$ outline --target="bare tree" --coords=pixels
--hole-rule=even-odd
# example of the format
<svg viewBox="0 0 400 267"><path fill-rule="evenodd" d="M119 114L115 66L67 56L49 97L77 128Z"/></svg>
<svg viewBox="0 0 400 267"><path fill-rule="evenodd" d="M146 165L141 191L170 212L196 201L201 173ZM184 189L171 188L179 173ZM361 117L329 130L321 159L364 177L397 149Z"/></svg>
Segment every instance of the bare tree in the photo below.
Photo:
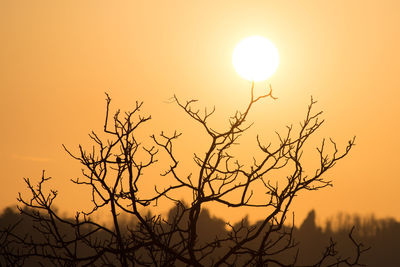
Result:
<svg viewBox="0 0 400 267"><path fill-rule="evenodd" d="M151 135L153 147L144 147L136 134L139 128L152 117L140 115L143 103L137 102L133 110L122 115L119 110L110 118L111 98L106 94L106 109L104 132L108 137L104 140L94 132L89 135L94 143L93 149L87 150L79 145L79 153L73 153L64 146L69 155L83 165L82 178L72 180L76 185L90 187L93 208L86 212L77 212L74 220L68 220L59 216L53 204L58 191L45 189L47 178L44 172L37 186L33 185L29 179L24 179L32 195L28 200L19 195L20 212L32 220L36 239L30 235L22 235L15 231L15 225L3 230L0 237L2 258L8 264L21 264L33 259L45 260L56 265L163 266L179 265L186 266L224 266L229 265L258 266L297 266L296 242L293 237L293 227L284 226L293 199L302 191L318 190L331 185L331 181L325 178L324 174L349 153L354 144L355 138L350 139L346 147L341 152L333 140L323 140L317 150L320 161L318 169L305 172L303 158L304 146L310 138L322 125L321 112L313 112L315 101L311 98L305 117L297 129L289 125L285 133L277 133L278 144L265 144L257 137L258 148L263 156L255 157L251 165L242 164L231 152L231 148L251 125L246 120L252 106L266 98L274 99L271 87L269 93L255 97L252 83L250 102L244 112L237 111L229 120L229 128L219 132L210 126L209 121L215 110L201 112L193 108L194 100L182 102L174 95L173 100L189 117L200 124L211 139L203 155L193 154L197 169L184 177L177 172L181 164L173 150L174 144L181 133ZM267 216L257 224L250 225L244 221L235 225L227 224L228 229L206 238L201 234L200 223L204 207L212 202L235 209L246 207L255 208ZM160 174L170 182L167 188L156 187L151 197L143 197L141 185L144 170L152 166L160 158L161 153L167 155L171 164ZM351 257L340 257L332 240L319 260L307 266L360 266L360 256L366 249L352 237L352 231L349 238L354 242L355 254ZM156 205L161 199L173 202L175 207L169 214L168 218L144 212L143 207ZM100 210L109 212L112 219L112 226L108 227L92 220L90 216ZM176 197L176 192L184 190L192 196L188 205ZM287 177L278 181L272 178L275 171L285 171ZM134 223L124 224L121 214L129 217ZM265 198L256 198L256 194L266 194Z"/></svg>

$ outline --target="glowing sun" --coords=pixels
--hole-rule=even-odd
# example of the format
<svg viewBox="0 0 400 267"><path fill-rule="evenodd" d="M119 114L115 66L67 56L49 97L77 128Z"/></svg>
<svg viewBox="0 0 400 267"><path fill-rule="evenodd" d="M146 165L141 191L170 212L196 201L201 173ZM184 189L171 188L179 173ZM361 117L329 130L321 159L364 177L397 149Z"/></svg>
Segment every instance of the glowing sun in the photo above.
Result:
<svg viewBox="0 0 400 267"><path fill-rule="evenodd" d="M279 64L279 56L277 48L270 41L263 37L259 36L252 36L244 39L235 47L232 58L232 62L235 69L240 76L250 81L262 81L267 79L274 74Z"/></svg>

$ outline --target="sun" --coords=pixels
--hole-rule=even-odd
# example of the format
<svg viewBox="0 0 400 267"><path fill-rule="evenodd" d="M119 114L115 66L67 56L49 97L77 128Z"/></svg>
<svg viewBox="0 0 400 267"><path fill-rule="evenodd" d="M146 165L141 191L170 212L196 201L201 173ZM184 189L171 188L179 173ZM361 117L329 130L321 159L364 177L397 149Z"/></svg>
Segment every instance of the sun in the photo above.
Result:
<svg viewBox="0 0 400 267"><path fill-rule="evenodd" d="M252 36L244 39L235 47L232 58L232 62L235 69L238 74L245 79L256 82L265 80L274 74L279 64L279 54L277 48L270 41L263 37L259 36Z"/></svg>

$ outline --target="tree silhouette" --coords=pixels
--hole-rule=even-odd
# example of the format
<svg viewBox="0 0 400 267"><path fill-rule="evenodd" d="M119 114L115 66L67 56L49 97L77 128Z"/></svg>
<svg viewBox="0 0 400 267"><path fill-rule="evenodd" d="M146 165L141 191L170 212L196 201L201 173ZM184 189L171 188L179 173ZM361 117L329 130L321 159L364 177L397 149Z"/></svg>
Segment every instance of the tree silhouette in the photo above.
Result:
<svg viewBox="0 0 400 267"><path fill-rule="evenodd" d="M262 154L249 165L239 162L231 152L231 148L252 124L245 123L252 106L266 98L274 99L271 88L268 94L255 97L252 83L250 102L244 112L237 111L229 120L229 128L219 132L210 126L209 121L215 110L201 112L193 108L194 100L182 102L175 96L173 100L190 118L198 122L204 129L210 141L203 156L195 154L193 158L197 168L190 174L183 176L177 171L181 164L174 151L174 143L182 133L151 135L153 146L144 147L136 131L152 117L140 115L143 102L137 102L133 110L122 114L118 110L112 118L109 111L111 99L106 93L106 111L104 127L105 139L93 132L89 135L95 145L88 151L80 145L77 155L64 146L65 150L84 167L81 178L72 180L76 185L90 187L93 208L86 212L77 212L74 220L62 218L53 205L58 191L45 189L46 182L50 179L44 172L37 186L33 185L29 179L24 179L32 195L28 200L19 195L18 199L24 208L19 208L20 212L32 221L34 234L21 235L15 230L16 224L2 231L0 239L2 243L1 255L7 264L17 265L33 259L44 260L57 265L160 266L224 266L228 265L287 266L297 266L298 254L287 254L297 246L293 236L293 227L289 228L284 225L291 205L298 192L318 190L332 184L323 175L350 152L356 138L350 139L344 150L340 152L335 142L330 139L331 153L327 152L328 141L323 140L317 150L319 157L319 167L311 171L305 171L303 159L304 147L310 137L322 126L321 112L313 112L315 102L312 98L305 116L298 129L289 126L284 134L276 133L279 141L276 145L265 144L257 137L258 148ZM266 218L254 225L250 225L245 218L236 225L226 224L227 231L221 221L211 219L204 209L209 203L217 203L233 209L248 207L257 208ZM167 155L170 165L161 174L170 184L164 188L156 187L158 179L154 179L155 189L151 196L144 195L142 186L143 172L161 158L160 153ZM343 258L338 256L334 243L329 244L322 257L306 266L358 266L360 256L365 250L360 243L356 242L350 233L356 252L353 258ZM175 207L166 218L143 211L143 207L157 204L161 200L171 201ZM113 219L111 228L92 220L91 215L105 209ZM183 191L192 195L189 205L177 198L177 192ZM272 178L277 171L286 173L286 178L277 180ZM265 194L265 198L255 198L256 194ZM123 218L129 218L130 223L126 223Z"/></svg>

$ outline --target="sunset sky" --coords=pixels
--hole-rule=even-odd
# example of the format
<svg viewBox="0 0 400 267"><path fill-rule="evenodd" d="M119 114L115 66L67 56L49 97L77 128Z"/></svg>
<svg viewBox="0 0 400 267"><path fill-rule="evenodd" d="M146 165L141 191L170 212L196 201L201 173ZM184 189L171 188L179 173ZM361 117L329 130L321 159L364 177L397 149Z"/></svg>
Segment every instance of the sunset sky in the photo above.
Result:
<svg viewBox="0 0 400 267"><path fill-rule="evenodd" d="M250 96L250 83L239 76L232 65L232 52L238 42L247 36L260 35L269 39L279 50L280 64L275 74L266 82L256 83L256 92L260 93L270 83L278 100L267 99L257 104L248 120L256 122L243 141L243 154L251 154L256 148L256 133L275 142L274 131L284 131L286 125L297 125L304 115L311 96L318 101L316 108L324 111L325 124L312 140L333 137L342 149L353 135L357 136L356 145L348 157L342 160L327 176L333 180L334 186L317 192L307 192L298 196L293 209L301 220L310 209L315 209L322 220L339 212L366 214L374 213L377 217L394 217L399 220L400 186L399 164L400 142L399 134L400 122L400 1L395 1L113 1L56 1L0 0L0 86L1 94L0 117L0 161L1 177L0 198L1 208L16 204L17 192L26 190L22 177L39 178L43 169L54 179L50 185L60 190L57 205L63 211L68 212L80 206L86 195L68 180L79 176L81 167L68 156L62 148L62 143L75 152L78 143L90 148L88 133L92 130L102 132L105 108L105 91L113 98L112 108L126 110L132 108L136 100L144 101L144 114L151 114L153 118L145 127L145 137L163 130L172 132L176 129L184 134L177 144L178 155L190 159L194 152L205 153L207 140L204 132L175 105L168 102L175 93L180 99L199 99L198 107L216 107L217 111L214 121L216 128L226 126L228 116L245 108ZM316 144L307 148L311 161L315 155ZM212 213L221 217L223 211L216 208ZM250 218L256 219L263 215L250 213ZM243 214L231 214L234 221ZM196 142L198 137L203 135L204 142Z"/></svg>

